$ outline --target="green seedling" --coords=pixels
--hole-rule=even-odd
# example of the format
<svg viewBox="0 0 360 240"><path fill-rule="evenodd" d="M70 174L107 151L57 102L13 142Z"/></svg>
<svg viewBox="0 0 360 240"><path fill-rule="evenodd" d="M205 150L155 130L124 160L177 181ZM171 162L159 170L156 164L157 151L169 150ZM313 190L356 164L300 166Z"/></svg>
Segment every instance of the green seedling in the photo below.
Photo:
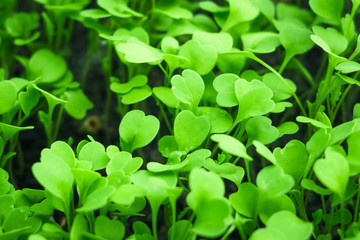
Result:
<svg viewBox="0 0 360 240"><path fill-rule="evenodd" d="M348 239L359 239L360 188L359 177L360 108L358 93L360 71L359 0L311 0L307 1L229 0L224 2L179 0L172 1L118 0L36 0L25 3L18 12L17 0L2 0L0 7L0 239L75 239L108 239L185 240L202 239ZM102 124L101 132L79 142L78 129L64 129L79 124L93 106ZM40 162L30 158L21 132L34 133L42 123L45 130L47 145L41 146ZM34 163L31 169L35 179L44 188L19 188L16 183L23 179L30 162ZM71 117L67 125L62 122L64 111ZM70 137L67 142L58 138Z"/></svg>

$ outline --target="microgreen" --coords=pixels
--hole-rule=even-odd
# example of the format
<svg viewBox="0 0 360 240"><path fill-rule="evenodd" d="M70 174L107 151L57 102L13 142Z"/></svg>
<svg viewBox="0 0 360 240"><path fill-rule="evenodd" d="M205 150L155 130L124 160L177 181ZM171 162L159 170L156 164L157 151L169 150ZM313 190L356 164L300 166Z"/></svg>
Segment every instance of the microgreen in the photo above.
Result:
<svg viewBox="0 0 360 240"><path fill-rule="evenodd" d="M360 69L359 0L313 0L305 1L239 0L218 1L110 0L29 0L18 8L17 0L1 0L0 5L0 239L111 239L181 240L204 239L321 239L359 239L360 192L359 181L360 106L358 97Z"/></svg>

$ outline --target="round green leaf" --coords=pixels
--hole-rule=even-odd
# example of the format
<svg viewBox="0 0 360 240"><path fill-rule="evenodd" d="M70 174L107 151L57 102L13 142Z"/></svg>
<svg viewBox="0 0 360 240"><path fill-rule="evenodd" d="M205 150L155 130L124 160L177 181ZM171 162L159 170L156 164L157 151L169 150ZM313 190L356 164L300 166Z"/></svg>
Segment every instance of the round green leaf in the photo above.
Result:
<svg viewBox="0 0 360 240"><path fill-rule="evenodd" d="M65 110L73 117L77 119L83 119L86 115L87 110L92 108L93 104L87 97L83 92L81 89L71 89L67 91L66 90L65 94L67 97L67 102L65 105Z"/></svg>
<svg viewBox="0 0 360 240"><path fill-rule="evenodd" d="M284 173L284 172L281 167L275 166L270 166L263 168L258 174L256 179L256 183L259 189L266 193L274 196L278 196L286 193L291 190L295 183L293 178L289 175Z"/></svg>
<svg viewBox="0 0 360 240"><path fill-rule="evenodd" d="M161 41L161 49L164 53L169 54L176 54L179 48L179 43L176 38L169 36L165 36Z"/></svg>
<svg viewBox="0 0 360 240"><path fill-rule="evenodd" d="M266 224L266 228L274 229L278 230L283 233L286 237L286 239L293 240L304 240L309 239L312 233L313 229L313 225L309 222L305 222L301 219L297 217L294 213L287 211L280 211L271 216Z"/></svg>
<svg viewBox="0 0 360 240"><path fill-rule="evenodd" d="M263 115L269 112L274 108L275 104L272 99L273 93L264 83L258 80L253 80L249 82L243 79L238 79L235 83L235 93L239 103L238 114L235 122L240 122L245 119L252 116L258 116Z"/></svg>
<svg viewBox="0 0 360 240"><path fill-rule="evenodd" d="M191 192L187 196L186 200L188 204L192 209L196 210L201 203L206 200L211 199L220 199L224 197L225 191L225 186L223 181L220 176L212 172L209 172L203 169L195 168L190 172L189 179L189 184Z"/></svg>
<svg viewBox="0 0 360 240"><path fill-rule="evenodd" d="M210 124L206 117L202 116L196 117L191 111L185 110L179 113L176 117L174 123L174 133L175 139L180 149L187 151L194 149L201 145L208 135L210 131Z"/></svg>
<svg viewBox="0 0 360 240"><path fill-rule="evenodd" d="M273 92L273 100L277 102L280 101L290 98L292 95L296 90L296 86L294 82L288 79L284 79L287 83L287 85L286 86L282 80L277 76L273 73L268 73L263 76L263 79L262 79L266 86L270 88Z"/></svg>
<svg viewBox="0 0 360 240"><path fill-rule="evenodd" d="M115 81L119 81L118 79L114 78L113 79L115 80L111 83L110 88L114 93L123 94L130 92L133 88L141 87L147 84L147 76L143 75L137 75L131 79L126 83L122 83L116 82Z"/></svg>
<svg viewBox="0 0 360 240"><path fill-rule="evenodd" d="M180 100L180 101L193 107L197 107L203 95L205 87L204 82L200 75L196 72L189 69L187 69L182 72L182 76L176 75L171 78L172 92L176 98Z"/></svg>
<svg viewBox="0 0 360 240"><path fill-rule="evenodd" d="M247 182L246 183L242 183L238 188L237 192L230 195L229 198L230 201L235 210L240 214L249 218L254 218L257 216L258 212L260 193L257 187L251 183Z"/></svg>
<svg viewBox="0 0 360 240"><path fill-rule="evenodd" d="M229 73L225 73L218 76L214 79L213 84L214 88L218 93L216 100L219 105L225 107L233 107L237 105L238 105L238 101L236 97L235 90L235 83L239 78L239 76L235 74Z"/></svg>
<svg viewBox="0 0 360 240"><path fill-rule="evenodd" d="M350 173L349 164L345 157L341 153L334 151L329 151L329 148L328 148L325 155L325 159L320 159L315 162L314 167L314 171L319 181L332 191L338 194L342 199L344 196L348 180Z"/></svg>
<svg viewBox="0 0 360 240"><path fill-rule="evenodd" d="M340 0L310 0L309 3L311 9L318 15L322 17L334 20L339 21L341 16L343 7L344 5L344 1Z"/></svg>
<svg viewBox="0 0 360 240"><path fill-rule="evenodd" d="M278 34L273 32L253 32L251 33L247 33L242 35L241 38L244 45L244 50L249 51L256 53L270 53L275 51L276 49L280 44L280 42Z"/></svg>
<svg viewBox="0 0 360 240"><path fill-rule="evenodd" d="M259 216L262 222L266 224L271 216L276 213L280 211L285 210L292 212L294 214L296 214L296 208L291 198L284 194L283 195L273 196L263 196L259 207Z"/></svg>
<svg viewBox="0 0 360 240"><path fill-rule="evenodd" d="M160 125L159 120L155 117L151 115L145 116L145 113L139 110L133 110L127 113L126 113L122 120L120 124L119 130L120 136L120 143L122 150L130 152L134 151L136 149L141 148L145 146L151 142L155 137L159 130Z"/></svg>
<svg viewBox="0 0 360 240"><path fill-rule="evenodd" d="M237 166L231 163L225 163L219 164L215 163L215 161L207 157L206 161L205 168L217 174L222 177L227 179L233 182L238 186L240 185L242 181L245 174L245 172L243 168L239 166Z"/></svg>
<svg viewBox="0 0 360 240"><path fill-rule="evenodd" d="M99 170L105 168L107 164L108 164L110 160L108 156L105 151L105 147L100 143L95 141L93 141L84 145L81 149L79 153L79 160L86 160L90 162L92 162L92 169L95 170Z"/></svg>
<svg viewBox="0 0 360 240"><path fill-rule="evenodd" d="M231 128L233 121L232 116L226 111L222 109L213 107L199 107L198 110L200 115L205 116L208 120L210 123L210 133L223 133L227 131Z"/></svg>
<svg viewBox="0 0 360 240"><path fill-rule="evenodd" d="M224 134L212 134L211 139L219 144L219 148L224 151L238 157L241 157L248 160L252 160L252 158L247 154L245 146L238 140L235 138L231 136Z"/></svg>
<svg viewBox="0 0 360 240"><path fill-rule="evenodd" d="M264 144L268 144L274 142L279 136L279 132L277 128L271 125L272 123L271 119L267 117L261 116L255 116L257 117L250 118L246 123L246 130L248 137L248 142L251 143L255 140L260 142Z"/></svg>
<svg viewBox="0 0 360 240"><path fill-rule="evenodd" d="M179 52L178 54L190 60L190 63L189 68L194 70L201 75L205 75L211 71L215 65L216 63L217 57L217 53L216 48L210 45L204 45L194 40L190 40L180 47ZM203 60L206 59L206 61Z"/></svg>
<svg viewBox="0 0 360 240"><path fill-rule="evenodd" d="M14 105L16 101L17 97L17 90L16 85L12 82L8 80L6 80L0 82L0 114L3 114L9 111Z"/></svg>
<svg viewBox="0 0 360 240"><path fill-rule="evenodd" d="M125 43L121 43L116 46L117 51L118 51L125 54L125 60L131 63L151 63L155 62L157 64L161 62L162 61L162 57L155 53L154 51L150 46L140 42L138 43L132 42L129 42Z"/></svg>
<svg viewBox="0 0 360 240"><path fill-rule="evenodd" d="M231 208L226 198L222 198L218 199L207 199L198 206L196 210L196 219L193 226L192 231L201 236L210 238L214 238L222 235L230 225L233 220L231 216Z"/></svg>
<svg viewBox="0 0 360 240"><path fill-rule="evenodd" d="M40 77L40 82L49 84L55 82L61 78L66 72L67 68L65 60L62 57L58 56L51 51L47 49L41 49L34 53L30 59L29 63L29 67L33 77L34 78Z"/></svg>
<svg viewBox="0 0 360 240"><path fill-rule="evenodd" d="M103 215L101 215L96 218L95 222L94 231L97 236L100 236L105 238L109 240L116 240L121 239L124 237L125 233L125 228L124 224L120 221L116 219L112 219L112 220L107 217Z"/></svg>
<svg viewBox="0 0 360 240"><path fill-rule="evenodd" d="M170 88L159 86L161 87L155 87L152 89L155 96L160 99L160 101L164 103L166 105L173 108L178 108L180 103L180 102L174 95L171 89Z"/></svg>
<svg viewBox="0 0 360 240"><path fill-rule="evenodd" d="M32 85L28 85L27 90L26 92L21 92L19 95L19 102L22 109L25 114L25 115L29 116L31 112L32 109L38 104L39 100L39 91L36 90ZM1 114L1 109L0 112ZM1 86L0 87L1 90Z"/></svg>
<svg viewBox="0 0 360 240"><path fill-rule="evenodd" d="M201 44L215 47L218 53L219 52L226 52L232 50L233 40L230 34L224 32L218 33L213 33L200 31L196 31L193 35L192 39L197 41Z"/></svg>
<svg viewBox="0 0 360 240"><path fill-rule="evenodd" d="M285 173L291 175L294 179L297 184L302 177L306 169L308 160L309 159L309 155L304 144L297 140L292 140L286 144L286 145L283 149L279 148L274 149L274 157L275 155L277 165L283 169Z"/></svg>

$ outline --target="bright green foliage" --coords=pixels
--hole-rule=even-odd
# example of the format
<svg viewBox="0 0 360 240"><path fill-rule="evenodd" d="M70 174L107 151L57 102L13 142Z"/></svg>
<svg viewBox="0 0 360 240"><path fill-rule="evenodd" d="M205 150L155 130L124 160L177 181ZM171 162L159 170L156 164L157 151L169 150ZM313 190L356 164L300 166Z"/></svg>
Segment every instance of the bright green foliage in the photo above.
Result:
<svg viewBox="0 0 360 240"><path fill-rule="evenodd" d="M16 87L14 83L10 81L3 81L1 82L0 83L0 114L2 114L8 112L14 105L17 98L17 91Z"/></svg>
<svg viewBox="0 0 360 240"><path fill-rule="evenodd" d="M199 74L194 71L190 70L185 70L182 72L182 76L178 75L173 76L171 80L172 90L173 95L181 102L190 106L190 109L195 110L199 104L203 95L205 86L203 80Z"/></svg>
<svg viewBox="0 0 360 240"><path fill-rule="evenodd" d="M268 144L271 143L276 140L279 136L279 131L276 127L272 126L272 123L270 119L266 117L262 116L259 116L251 118L246 122L246 131L248 135L248 142L251 143L256 140L264 144Z"/></svg>
<svg viewBox="0 0 360 240"><path fill-rule="evenodd" d="M276 196L277 195L281 195L288 192L294 185L294 181L292 177L284 172L281 167L273 166L269 166L262 169L257 176L256 180L256 184L260 190L268 194Z"/></svg>
<svg viewBox="0 0 360 240"><path fill-rule="evenodd" d="M338 194L342 199L344 196L346 187L350 173L349 164L345 157L340 153L334 149L330 148L327 148L325 158L317 160L314 165L314 169L315 173L321 182L323 184L332 191Z"/></svg>
<svg viewBox="0 0 360 240"><path fill-rule="evenodd" d="M257 230L253 234L250 239L255 240L259 239L264 239L264 237L267 239L284 239L302 240L309 239L313 229L312 223L305 222L297 217L293 213L286 211L280 211L275 214L270 218L266 224L266 228Z"/></svg>
<svg viewBox="0 0 360 240"><path fill-rule="evenodd" d="M253 160L252 159L246 152L246 149L244 145L239 141L235 138L225 134L215 134L211 136L211 138L212 140L219 143L219 148L226 152L238 157L241 157L249 160Z"/></svg>
<svg viewBox="0 0 360 240"><path fill-rule="evenodd" d="M292 140L286 144L286 146L282 149L278 148L274 149L274 155L276 159L276 164L282 168L286 174L290 175L295 179L295 183L299 183L300 180L304 173L305 172L308 160L308 153L305 146L302 142L296 140Z"/></svg>
<svg viewBox="0 0 360 240"><path fill-rule="evenodd" d="M213 67L215 66L217 58L217 49L214 47L210 45L201 44L201 43L195 40L190 40L180 47L179 52L178 54L183 57L184 57L190 61L190 64L185 66L195 71L201 75L204 75L210 72ZM206 59L206 61L203 60Z"/></svg>
<svg viewBox="0 0 360 240"><path fill-rule="evenodd" d="M258 53L270 53L274 51L280 44L279 35L273 32L257 32L255 33L249 33L242 35L242 39L244 46L244 50L253 52Z"/></svg>
<svg viewBox="0 0 360 240"><path fill-rule="evenodd" d="M217 98L217 102L220 106L227 107L232 107L237 105L238 104L234 88L235 87L235 83L239 78L236 74L232 74L228 73L227 74L223 74L216 77L213 82L214 88L218 93Z"/></svg>
<svg viewBox="0 0 360 240"><path fill-rule="evenodd" d="M196 148L202 144L202 143L208 135L210 130L210 124L206 117L202 116L196 117L191 111L185 110L178 114L174 122L174 133L175 139L177 144L181 150L189 151Z"/></svg>
<svg viewBox="0 0 360 240"><path fill-rule="evenodd" d="M145 116L144 112L137 110L133 110L125 115L121 122L119 129L120 137L120 144L123 150L130 152L138 148L144 147L151 142L156 135L159 129L159 122L157 118L153 116L149 115L150 116Z"/></svg>
<svg viewBox="0 0 360 240"><path fill-rule="evenodd" d="M235 83L235 91L236 97L239 103L238 114L235 121L239 122L250 117L263 115L271 111L274 107L274 101L272 100L273 92L260 81L256 80L249 82L243 79L238 79Z"/></svg>
<svg viewBox="0 0 360 240"><path fill-rule="evenodd" d="M359 235L360 111L358 93L360 71L359 0L330 0L288 1L254 0L202 1L178 0L133 0L36 0L23 2L19 13L16 0L1 0L0 8L0 239L38 240L49 239L117 239L168 240L219 239L273 239L277 240L328 239L358 239ZM44 189L18 188L34 184L22 180L32 162L33 176ZM38 151L28 147L39 146L42 150L39 163L36 159L27 159ZM88 134L88 140L81 140L80 134ZM93 117L86 114L94 107ZM120 120L119 129L113 127Z"/></svg>
<svg viewBox="0 0 360 240"><path fill-rule="evenodd" d="M199 169L195 169L191 171L189 178L190 189L191 191L187 197L187 202L191 208L195 210L196 214L196 219L192 230L196 233L206 237L215 237L221 235L226 229L232 221L230 205L227 199L223 197L225 191L224 184L219 176L214 173Z"/></svg>
<svg viewBox="0 0 360 240"><path fill-rule="evenodd" d="M60 57L55 55L54 53L49 50L45 49L41 49L35 53L32 57L29 62L29 67L31 72L34 79L40 76L40 82L45 84L49 84L55 82L61 78L65 73L67 67L64 59Z"/></svg>

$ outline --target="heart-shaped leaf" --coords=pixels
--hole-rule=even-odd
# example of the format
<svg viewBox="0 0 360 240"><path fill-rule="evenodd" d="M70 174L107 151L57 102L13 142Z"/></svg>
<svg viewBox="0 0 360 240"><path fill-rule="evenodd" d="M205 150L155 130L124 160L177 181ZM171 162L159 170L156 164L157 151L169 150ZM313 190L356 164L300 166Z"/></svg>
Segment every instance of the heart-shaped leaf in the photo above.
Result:
<svg viewBox="0 0 360 240"><path fill-rule="evenodd" d="M143 43L139 41L140 42L131 42L121 43L116 46L117 51L118 51L125 54L125 60L131 63L153 63L157 64L161 63L162 59L162 54L156 51L158 51L159 50L153 48L150 46Z"/></svg>
<svg viewBox="0 0 360 240"><path fill-rule="evenodd" d="M160 99L160 101L164 103L166 105L173 108L178 108L180 103L180 102L174 95L171 89L171 88L164 87L160 86L161 87L155 87L152 89L155 96Z"/></svg>
<svg viewBox="0 0 360 240"><path fill-rule="evenodd" d="M66 209L69 205L72 198L73 186L74 178L70 170L69 166L62 158L51 152L47 151L41 153L41 162L36 163L32 166L32 170L35 177L40 184L48 191L55 196L61 200L64 208Z"/></svg>
<svg viewBox="0 0 360 240"><path fill-rule="evenodd" d="M238 24L243 22L247 22L252 20L256 18L259 13L259 10L248 0L239 1L235 0L230 0L229 3L230 8L230 12L227 19L225 23L222 27L224 31L228 31L229 30Z"/></svg>
<svg viewBox="0 0 360 240"><path fill-rule="evenodd" d="M239 105L237 118L236 118L235 122L238 123L249 117L254 116L258 116L263 115L269 112L274 108L275 104L273 100L271 100L273 93L268 87L266 87L264 83L258 80L253 80L249 82L243 79L238 79L235 83L235 90L236 96L238 100Z"/></svg>
<svg viewBox="0 0 360 240"><path fill-rule="evenodd" d="M226 230L233 220L231 216L231 208L229 203L226 198L220 198L218 199L206 199L197 207L196 212L196 219L193 226L192 231L201 236L210 238L214 238L222 235Z"/></svg>
<svg viewBox="0 0 360 240"><path fill-rule="evenodd" d="M267 239L276 239L283 240L287 239L292 240L304 240L309 239L312 233L313 229L313 225L309 222L305 222L301 219L297 217L294 213L287 211L279 211L271 216L267 222L265 229L260 229L255 231L250 238L252 240L256 240L265 239L261 237L265 237Z"/></svg>
<svg viewBox="0 0 360 240"><path fill-rule="evenodd" d="M257 216L258 212L259 203L260 197L260 193L257 187L251 183L247 182L238 186L238 190L236 193L232 193L229 197L229 199L232 205L237 212L242 215L250 218L254 218Z"/></svg>
<svg viewBox="0 0 360 240"><path fill-rule="evenodd" d="M220 199L224 197L225 191L225 186L223 181L220 176L212 172L209 172L203 169L199 168L195 168L190 172L189 179L189 184L191 192L188 195L186 199L187 202L190 207L195 210L204 200L211 199Z"/></svg>
<svg viewBox="0 0 360 240"><path fill-rule="evenodd" d="M61 57L56 55L51 51L47 49L41 49L34 53L31 58L29 62L29 67L33 77L34 78L40 77L40 82L49 84L55 82L61 78L66 73L67 67L65 60Z"/></svg>
<svg viewBox="0 0 360 240"><path fill-rule="evenodd" d="M210 130L210 124L206 117L202 116L196 117L191 111L185 110L179 113L176 117L174 123L174 133L175 139L178 145L181 150L189 151L201 145L208 135Z"/></svg>
<svg viewBox="0 0 360 240"><path fill-rule="evenodd" d="M308 51L313 47L314 43L311 41L310 36L313 33L309 29L298 24L293 23L286 20L286 23L278 25L280 42L286 51L285 59L284 61L288 62L293 56L304 53Z"/></svg>
<svg viewBox="0 0 360 240"><path fill-rule="evenodd" d="M245 172L243 168L239 166L237 166L231 163L225 163L219 164L215 163L215 161L207 157L206 161L205 168L217 174L222 177L227 179L233 182L238 186L240 185L242 181L245 174Z"/></svg>
<svg viewBox="0 0 360 240"><path fill-rule="evenodd" d="M207 118L210 123L210 133L223 133L227 131L231 128L233 121L232 117L229 113L222 109L213 107L199 107L198 110L200 115L204 116Z"/></svg>
<svg viewBox="0 0 360 240"><path fill-rule="evenodd" d="M235 83L239 78L239 76L235 74L229 73L225 73L218 76L214 79L213 84L214 88L218 93L216 100L219 105L225 107L233 107L237 105L238 105L238 101L236 97L235 90Z"/></svg>
<svg viewBox="0 0 360 240"><path fill-rule="evenodd" d="M107 166L106 167L106 171L107 175L109 175L117 171L123 171L126 175L130 175L137 171L141 166L143 162L142 158L138 157L133 158L129 152L127 152L121 151L123 152L118 152L111 155L111 159Z"/></svg>
<svg viewBox="0 0 360 240"><path fill-rule="evenodd" d="M289 175L284 173L284 172L281 167L275 166L270 166L263 168L258 174L256 179L256 183L259 189L266 193L274 196L278 196L286 193L291 190L295 183L293 178Z"/></svg>
<svg viewBox="0 0 360 240"><path fill-rule="evenodd" d="M120 136L120 143L122 150L130 152L134 151L134 150L145 146L151 142L155 137L159 130L160 125L159 120L155 117L151 115L145 116L145 113L139 110L133 110L127 113L126 113L122 120L120 124L119 130Z"/></svg>
<svg viewBox="0 0 360 240"><path fill-rule="evenodd" d="M16 101L17 97L17 90L16 86L13 82L9 80L5 80L0 82L0 114L3 114L9 111L14 105Z"/></svg>
<svg viewBox="0 0 360 240"><path fill-rule="evenodd" d="M340 195L341 200L344 196L347 184L350 174L349 164L345 157L342 154L330 147L325 150L325 158L317 160L314 165L314 171L319 181L332 191Z"/></svg>
<svg viewBox="0 0 360 240"><path fill-rule="evenodd" d="M203 80L200 75L196 72L189 69L187 69L182 72L182 76L176 75L171 78L172 92L177 99L186 104L190 105L192 109L197 107L203 95L205 87Z"/></svg>
<svg viewBox="0 0 360 240"><path fill-rule="evenodd" d="M212 140L219 143L219 148L224 151L238 157L241 157L248 160L252 160L252 158L247 154L245 146L238 140L235 138L231 136L224 134L213 134L211 137Z"/></svg>
<svg viewBox="0 0 360 240"><path fill-rule="evenodd" d="M132 78L126 83L121 83L119 82L120 80L116 78L112 77L112 82L110 86L110 89L116 93L120 94L124 94L129 92L134 88L140 87L144 86L147 82L147 76L143 75L136 75L136 76Z"/></svg>
<svg viewBox="0 0 360 240"><path fill-rule="evenodd" d="M95 222L94 231L96 235L103 237L109 240L116 240L121 239L124 237L125 233L125 228L124 224L120 221L115 219L110 220L107 216L101 215L96 218Z"/></svg>
<svg viewBox="0 0 360 240"><path fill-rule="evenodd" d="M108 156L105 151L105 147L100 143L95 141L91 141L93 142L86 143L81 149L79 153L79 160L86 160L92 162L93 170L99 170L105 168L107 164L108 164L110 160Z"/></svg>
<svg viewBox="0 0 360 240"><path fill-rule="evenodd" d="M324 0L310 0L309 3L311 9L318 15L322 17L338 21L340 20L341 15L344 4L344 2L343 1L335 0L328 0L330 1Z"/></svg>
<svg viewBox="0 0 360 240"><path fill-rule="evenodd" d="M65 92L67 99L65 100L69 101L65 104L65 110L73 117L77 119L81 119L85 117L86 116L86 112L87 110L92 108L93 107L93 103L88 99L81 89L72 89Z"/></svg>
<svg viewBox="0 0 360 240"><path fill-rule="evenodd" d="M277 102L290 98L292 95L296 90L296 86L294 82L288 79L285 79L285 80L287 84L286 84L277 76L273 73L268 73L264 75L262 80L268 88L269 87L273 92L273 100Z"/></svg>
<svg viewBox="0 0 360 240"><path fill-rule="evenodd" d="M193 70L194 70L201 75L204 75L208 73L212 70L216 63L217 57L217 53L216 48L210 45L205 45L201 44L197 41L193 40L190 40L180 47L178 55L182 56L189 60L191 64L187 67ZM203 60L206 59L206 61Z"/></svg>
<svg viewBox="0 0 360 240"><path fill-rule="evenodd" d="M262 195L259 208L259 216L262 222L266 224L271 216L276 213L280 211L284 210L294 213L292 214L296 214L296 208L293 202L290 197L284 194L282 195L274 196Z"/></svg>
<svg viewBox="0 0 360 240"><path fill-rule="evenodd" d="M97 189L90 193L84 201L84 203L82 207L76 209L76 211L81 212L91 212L95 210L99 209L105 206L109 201L110 197L114 194L115 190L116 189L112 186L105 186Z"/></svg>
<svg viewBox="0 0 360 240"><path fill-rule="evenodd" d="M283 169L285 173L290 175L295 179L295 183L299 183L300 180L304 173L305 172L309 156L309 155L304 144L297 140L292 140L286 144L286 145L283 149L279 148L274 149L274 157L275 155L277 165Z"/></svg>
<svg viewBox="0 0 360 240"><path fill-rule="evenodd" d="M34 89L32 85L28 85L27 90L26 92L21 92L19 95L19 102L22 109L26 116L29 116L31 112L32 109L38 104L39 100L39 92L35 89ZM0 88L1 90L1 85Z"/></svg>
<svg viewBox="0 0 360 240"><path fill-rule="evenodd" d="M256 140L264 144L268 144L274 142L279 136L279 132L277 128L271 125L272 123L271 119L267 117L262 116L258 116L256 117L250 118L246 123L246 131L248 135L248 143L251 143Z"/></svg>
<svg viewBox="0 0 360 240"><path fill-rule="evenodd" d="M276 49L280 44L280 42L278 34L273 32L255 32L253 33L247 33L242 35L241 38L244 45L244 50L249 51L256 53L270 53L275 51Z"/></svg>
<svg viewBox="0 0 360 240"><path fill-rule="evenodd" d="M198 41L200 44L212 46L216 48L217 52L226 52L232 50L233 40L230 34L224 32L218 33L212 33L200 31L196 31L193 35L192 39Z"/></svg>

